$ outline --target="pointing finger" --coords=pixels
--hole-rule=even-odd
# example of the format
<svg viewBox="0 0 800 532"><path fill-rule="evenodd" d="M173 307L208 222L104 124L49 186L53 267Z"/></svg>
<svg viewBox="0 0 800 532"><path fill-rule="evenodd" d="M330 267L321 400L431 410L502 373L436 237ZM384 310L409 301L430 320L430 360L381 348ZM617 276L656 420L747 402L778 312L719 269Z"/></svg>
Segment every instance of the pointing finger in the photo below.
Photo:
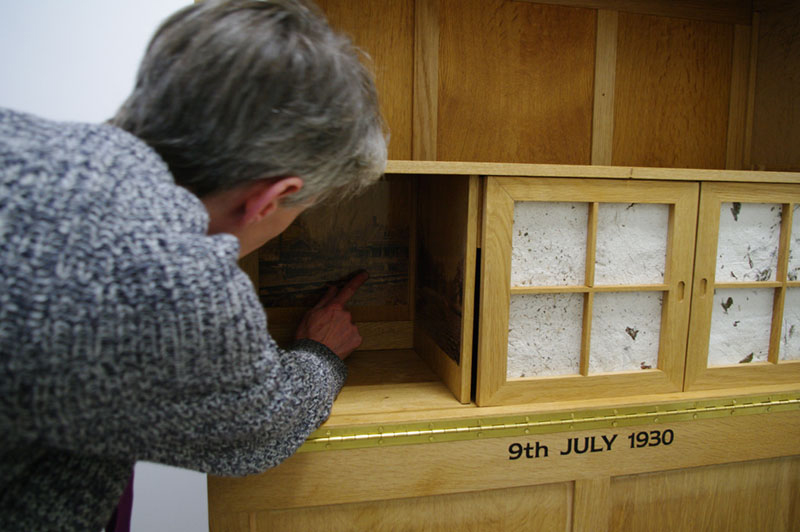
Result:
<svg viewBox="0 0 800 532"><path fill-rule="evenodd" d="M350 279L330 302L331 303L337 303L343 305L349 301L354 294L364 283L369 278L369 274L365 271L362 271Z"/></svg>

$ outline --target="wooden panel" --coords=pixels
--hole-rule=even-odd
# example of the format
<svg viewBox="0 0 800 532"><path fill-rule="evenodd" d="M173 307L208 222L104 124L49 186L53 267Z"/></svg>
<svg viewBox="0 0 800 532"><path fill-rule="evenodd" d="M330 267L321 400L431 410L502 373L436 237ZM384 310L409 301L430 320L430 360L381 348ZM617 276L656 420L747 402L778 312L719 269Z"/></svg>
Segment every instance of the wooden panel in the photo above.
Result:
<svg viewBox="0 0 800 532"><path fill-rule="evenodd" d="M751 56L752 30L751 26L737 25L734 30L733 59L731 82L730 107L728 125L726 164L726 169L744 169L744 157L748 111L748 103Z"/></svg>
<svg viewBox="0 0 800 532"><path fill-rule="evenodd" d="M437 382L437 378L428 367L406 350L397 350L367 351L359 351L354 353L346 359L349 373L347 383L347 387L387 384L427 382Z"/></svg>
<svg viewBox="0 0 800 532"><path fill-rule="evenodd" d="M611 486L612 508L611 530L651 532L655 531L690 532L701 530L758 530L776 532L800 530L800 456L763 461L731 464L613 479Z"/></svg>
<svg viewBox="0 0 800 532"><path fill-rule="evenodd" d="M412 148L413 160L435 160L437 152L438 110L439 30L439 0L415 0L415 18L414 82Z"/></svg>
<svg viewBox="0 0 800 532"><path fill-rule="evenodd" d="M609 528L611 501L610 489L611 479L604 476L596 478L576 480L575 484L572 532L606 532L610 530L619 530Z"/></svg>
<svg viewBox="0 0 800 532"><path fill-rule="evenodd" d="M477 176L465 178L449 176L434 176L420 181L418 188L417 278L415 309L415 324L418 340L414 345L423 357L434 367L461 402L469 402L472 359L472 340L477 220ZM440 360L443 355L448 361Z"/></svg>
<svg viewBox="0 0 800 532"><path fill-rule="evenodd" d="M428 174L479 175L574 177L625 179L690 181L711 181L769 183L800 183L800 172L770 172L694 169L690 171L678 168L658 168L611 166L565 165L496 163L474 162L412 161L387 161L387 172L394 174Z"/></svg>
<svg viewBox="0 0 800 532"><path fill-rule="evenodd" d="M754 12L752 18L752 22L750 30L751 36L749 57L750 59L748 73L747 106L742 166L746 169L752 168L753 127L755 112L755 95L758 53L758 38L760 22L760 18L758 13Z"/></svg>
<svg viewBox="0 0 800 532"><path fill-rule="evenodd" d="M510 284L512 231L514 200L498 182L496 178L488 178L484 198L479 309L479 337L476 388L476 401L479 405L488 404L490 399L503 385L506 379L506 360L510 297L508 288Z"/></svg>
<svg viewBox="0 0 800 532"><path fill-rule="evenodd" d="M414 11L413 0L374 0L359 2L348 0L317 0L318 5L327 13L332 26L350 35L357 46L365 51L371 59L365 60L374 72L383 115L390 129L389 157L396 159L411 159L411 123L414 31L413 15Z"/></svg>
<svg viewBox="0 0 800 532"><path fill-rule="evenodd" d="M697 250L695 260L695 277L692 293L692 321L688 342L686 372L684 388L688 390L715 389L738 386L746 386L800 382L800 362L787 361L777 364L778 336L774 328L780 326L782 292L787 284L786 273L787 247L790 240L786 234L790 229L791 215L780 213L779 218L783 218L780 245L775 245L780 261L774 282L769 281L724 283L717 282L717 270L723 266L717 263L721 207L723 202L744 204L755 203L779 205L800 202L800 187L792 185L765 185L729 183L703 183L698 221ZM751 364L745 362L709 367L708 358L713 312L715 305L715 289L718 285L724 288L740 288L744 293L746 289L758 287L777 293L772 312L772 330L769 361ZM740 233L752 239L755 233L743 227ZM766 331L751 329L751 334L761 333ZM753 242L755 248L764 243Z"/></svg>
<svg viewBox="0 0 800 532"><path fill-rule="evenodd" d="M800 6L795 2L771 2L771 8L759 13L758 53L751 163L754 168L774 170L800 170L800 97Z"/></svg>
<svg viewBox="0 0 800 532"><path fill-rule="evenodd" d="M547 485L439 496L389 500L372 503L362 503L262 512L255 515L257 532L284 531L370 532L409 531L442 532L504 532L516 530L568 531L568 516L572 487L570 482Z"/></svg>
<svg viewBox="0 0 800 532"><path fill-rule="evenodd" d="M724 168L726 161L727 127L729 108L733 26L708 22L620 13L617 54L613 155L613 164L629 165L710 168Z"/></svg>
<svg viewBox="0 0 800 532"><path fill-rule="evenodd" d="M437 160L571 163L588 164L590 160L596 12L592 10L497 0L443 0L440 6L438 119Z"/></svg>
<svg viewBox="0 0 800 532"><path fill-rule="evenodd" d="M255 516L246 512L238 513L227 513L224 508L212 506L209 513L209 530L212 532L253 532L255 529Z"/></svg>
<svg viewBox="0 0 800 532"><path fill-rule="evenodd" d="M800 412L788 412L646 426L452 443L299 454L270 472L239 479L209 476L209 503L211 531L282 530L383 530L390 523L397 523L396 530L429 530L425 524L440 524L437 515L445 515L451 530L471 530L469 523L481 523L475 530L640 530L644 531L719 530L797 530L800 489L800 456L772 459L798 453ZM653 430L673 433L671 444L630 448L628 434ZM595 452L561 454L567 443L586 438L615 442ZM725 526L727 513L735 514L742 526ZM510 459L513 444L517 444L517 460ZM761 462L733 463L762 458ZM717 467L699 467L727 463Z"/></svg>
<svg viewBox="0 0 800 532"><path fill-rule="evenodd" d="M591 163L595 165L610 165L612 161L612 153L614 121L614 97L618 32L618 11L599 10L597 16L597 38L595 68Z"/></svg>
<svg viewBox="0 0 800 532"><path fill-rule="evenodd" d="M520 0L540 3L613 10L633 13L684 18L743 24L750 22L751 0Z"/></svg>
<svg viewBox="0 0 800 532"><path fill-rule="evenodd" d="M800 454L800 411L757 415L729 416L715 419L626 427L502 438L478 439L467 441L304 453L296 454L277 467L263 474L242 478L208 477L209 507L235 513L392 499L507 488L649 472ZM629 435L637 432L656 430L674 432L672 444L631 448ZM602 436L610 440L617 434L611 450L563 454L575 437L582 446L594 436L598 449L607 449ZM549 451L516 460L510 459L509 447L514 443L530 444L533 450L537 444Z"/></svg>
<svg viewBox="0 0 800 532"><path fill-rule="evenodd" d="M686 294L691 285L698 188L696 184L684 183L589 180L526 179L506 177L489 179L484 214L484 238L482 259L480 329L476 401L480 406L578 399L582 397L609 397L636 394L636 390L647 389L654 393L664 393L679 390L683 383L686 338L688 327L690 302ZM652 203L669 205L666 253L658 353L658 369L647 368L586 376L577 374L511 379L506 375L509 347L510 262L515 201L557 202ZM595 286L584 286L581 280L581 291L589 293L597 291ZM642 291L652 287L636 283L627 283ZM553 294L553 287L544 287L540 293ZM588 257L593 254L593 243L587 243ZM591 298L586 298L585 307L591 307ZM568 285L564 293L575 292ZM568 327L577 327L579 323L570 323ZM585 318L582 325L590 324Z"/></svg>
<svg viewBox="0 0 800 532"><path fill-rule="evenodd" d="M248 276L256 289L259 285L259 259L258 261L259 254L257 250L243 257L239 261L239 266Z"/></svg>

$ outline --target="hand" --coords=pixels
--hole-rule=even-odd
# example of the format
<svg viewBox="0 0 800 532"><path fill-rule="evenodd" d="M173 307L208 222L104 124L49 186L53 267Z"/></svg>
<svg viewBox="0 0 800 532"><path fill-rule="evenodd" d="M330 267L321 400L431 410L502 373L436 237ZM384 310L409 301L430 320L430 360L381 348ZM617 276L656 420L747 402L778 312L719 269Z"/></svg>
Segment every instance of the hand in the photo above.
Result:
<svg viewBox="0 0 800 532"><path fill-rule="evenodd" d="M357 328L352 322L350 313L343 307L357 290L369 277L367 272L362 271L350 279L341 289L331 286L326 294L311 310L307 312L299 326L296 335L296 339L310 339L324 344L336 354L340 359L344 359L352 353L361 343L362 339Z"/></svg>

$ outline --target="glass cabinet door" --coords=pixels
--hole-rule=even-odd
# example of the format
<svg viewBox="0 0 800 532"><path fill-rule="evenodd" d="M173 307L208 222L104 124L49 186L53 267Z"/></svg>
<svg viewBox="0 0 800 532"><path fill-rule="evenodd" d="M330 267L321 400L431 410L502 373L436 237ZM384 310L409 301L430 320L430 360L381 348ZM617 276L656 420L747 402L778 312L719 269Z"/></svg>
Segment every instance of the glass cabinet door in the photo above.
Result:
<svg viewBox="0 0 800 532"><path fill-rule="evenodd" d="M480 329L476 401L481 405L605 397L679 391L683 382L698 193L696 183L568 178L514 178L490 177L487 181L482 252Z"/></svg>
<svg viewBox="0 0 800 532"><path fill-rule="evenodd" d="M694 390L753 385L789 384L800 381L800 253L800 221L797 213L800 202L800 186L771 184L703 183L701 191L695 282L693 290L692 322L687 357L686 390Z"/></svg>

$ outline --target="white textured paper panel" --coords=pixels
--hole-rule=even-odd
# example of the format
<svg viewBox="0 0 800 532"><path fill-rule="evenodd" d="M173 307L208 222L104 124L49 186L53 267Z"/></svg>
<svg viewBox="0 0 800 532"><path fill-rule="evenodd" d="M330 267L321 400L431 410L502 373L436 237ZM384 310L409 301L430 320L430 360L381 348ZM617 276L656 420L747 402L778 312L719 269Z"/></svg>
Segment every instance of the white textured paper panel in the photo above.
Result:
<svg viewBox="0 0 800 532"><path fill-rule="evenodd" d="M800 279L800 205L795 205L793 209L793 214L789 253L788 276L788 280L793 281Z"/></svg>
<svg viewBox="0 0 800 532"><path fill-rule="evenodd" d="M800 360L800 288L791 288L787 290L784 302L784 310L779 355L779 360Z"/></svg>
<svg viewBox="0 0 800 532"><path fill-rule="evenodd" d="M605 203L599 205L596 258L595 284L624 284L663 283L666 258L669 206L662 204L627 204Z"/></svg>
<svg viewBox="0 0 800 532"><path fill-rule="evenodd" d="M529 377L574 374L579 373L580 363L581 333L584 296L581 294L539 294L535 295L512 295L509 316L509 333L507 363L507 379Z"/></svg>
<svg viewBox="0 0 800 532"><path fill-rule="evenodd" d="M773 305L774 289L715 289L709 343L708 367L762 361L767 361Z"/></svg>
<svg viewBox="0 0 800 532"><path fill-rule="evenodd" d="M537 202L516 202L513 222L511 280L512 286L550 286L581 285L585 284L585 264L588 215L588 203Z"/></svg>
<svg viewBox="0 0 800 532"><path fill-rule="evenodd" d="M715 281L720 282L753 281L764 281L775 280L781 220L781 205L748 203L722 203L721 207Z"/></svg>
<svg viewBox="0 0 800 532"><path fill-rule="evenodd" d="M661 292L627 292L625 293L596 293L594 299L589 364L589 373L602 373L657 368L663 295Z"/></svg>

